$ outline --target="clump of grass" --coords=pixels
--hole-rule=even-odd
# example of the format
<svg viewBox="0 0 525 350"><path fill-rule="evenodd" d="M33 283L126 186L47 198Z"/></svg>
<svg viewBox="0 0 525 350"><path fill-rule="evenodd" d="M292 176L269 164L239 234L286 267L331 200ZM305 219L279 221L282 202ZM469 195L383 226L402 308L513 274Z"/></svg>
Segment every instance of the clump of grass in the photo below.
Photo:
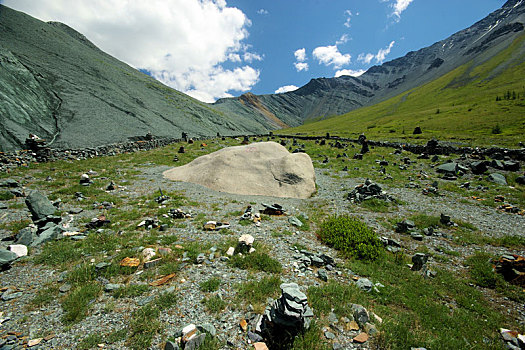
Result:
<svg viewBox="0 0 525 350"><path fill-rule="evenodd" d="M39 289L35 297L30 302L32 306L39 308L43 306L48 305L54 300L55 300L59 292L59 287L56 285L51 285L45 288Z"/></svg>
<svg viewBox="0 0 525 350"><path fill-rule="evenodd" d="M259 271L270 273L281 273L282 269L282 265L277 260L270 257L267 253L257 251L253 253L248 255L235 255L229 260L229 264L234 267L242 269L254 270Z"/></svg>
<svg viewBox="0 0 525 350"><path fill-rule="evenodd" d="M12 199L15 197L11 192L7 191L0 191L0 200L4 201Z"/></svg>
<svg viewBox="0 0 525 350"><path fill-rule="evenodd" d="M61 240L60 242L50 242L45 245L42 251L39 255L35 257L35 263L39 264L43 264L51 266L56 266L68 264L69 265L73 263L79 259L82 255L80 249L79 250L80 242L77 242L65 240Z"/></svg>
<svg viewBox="0 0 525 350"><path fill-rule="evenodd" d="M162 324L158 319L160 312L159 308L154 305L148 304L133 312L129 325L129 336L126 343L131 349L138 350L149 348L155 335L159 333L163 328Z"/></svg>
<svg viewBox="0 0 525 350"><path fill-rule="evenodd" d="M268 297L278 297L280 290L280 285L282 282L279 277L274 275L274 276L263 277L258 281L253 281L242 283L236 286L237 292L237 299L242 302L255 304L256 311L263 311L265 303ZM256 310L258 306L260 310Z"/></svg>
<svg viewBox="0 0 525 350"><path fill-rule="evenodd" d="M214 292L218 290L222 282L220 278L214 277L213 277L205 281L200 283L199 287L201 291L206 292Z"/></svg>
<svg viewBox="0 0 525 350"><path fill-rule="evenodd" d="M140 296L147 292L149 290L149 286L147 285L140 285L134 284L136 285L130 285L121 287L115 290L112 295L116 298L131 298Z"/></svg>
<svg viewBox="0 0 525 350"><path fill-rule="evenodd" d="M92 300L96 299L101 292L102 288L98 283L91 283L76 287L73 291L68 294L62 302L62 307L64 311L64 314L62 318L63 322L67 324L71 324L79 321L86 317L88 313L90 304Z"/></svg>
<svg viewBox="0 0 525 350"><path fill-rule="evenodd" d="M213 313L218 313L225 309L227 305L227 304L219 295L215 295L203 299L202 302L205 306L207 310Z"/></svg>
<svg viewBox="0 0 525 350"><path fill-rule="evenodd" d="M363 222L358 219L345 215L340 216L332 216L322 223L318 235L322 241L340 251L346 256L353 256L360 259L369 260L373 260L378 258L382 251L382 245L376 233Z"/></svg>
<svg viewBox="0 0 525 350"><path fill-rule="evenodd" d="M495 288L497 281L497 276L493 270L491 261L492 257L490 254L478 252L474 255L468 258L466 262L469 267L470 273L472 278L476 284L482 287Z"/></svg>
<svg viewBox="0 0 525 350"><path fill-rule="evenodd" d="M390 212L391 209L393 205L393 203L391 202L375 198L374 198L360 202L360 206L369 210L370 211L374 212L385 213Z"/></svg>
<svg viewBox="0 0 525 350"><path fill-rule="evenodd" d="M163 327L162 323L158 319L161 311L174 306L177 302L177 296L173 293L163 293L157 297L154 301L138 309L132 314L128 329L130 335L127 341L127 345L131 348L137 350L149 348L155 335L162 331Z"/></svg>

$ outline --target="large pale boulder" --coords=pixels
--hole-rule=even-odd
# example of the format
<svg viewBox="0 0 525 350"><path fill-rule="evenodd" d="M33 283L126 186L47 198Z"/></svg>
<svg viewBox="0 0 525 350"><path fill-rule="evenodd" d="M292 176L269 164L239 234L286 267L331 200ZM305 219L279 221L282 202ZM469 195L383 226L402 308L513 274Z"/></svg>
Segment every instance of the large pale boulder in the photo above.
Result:
<svg viewBox="0 0 525 350"><path fill-rule="evenodd" d="M248 195L259 195L279 197L308 198L315 192L315 173L310 157L304 153L290 154L286 148L276 142L262 142L243 146L228 147L207 155L202 156L185 165L165 171L163 175L168 179L199 184L217 191Z"/></svg>

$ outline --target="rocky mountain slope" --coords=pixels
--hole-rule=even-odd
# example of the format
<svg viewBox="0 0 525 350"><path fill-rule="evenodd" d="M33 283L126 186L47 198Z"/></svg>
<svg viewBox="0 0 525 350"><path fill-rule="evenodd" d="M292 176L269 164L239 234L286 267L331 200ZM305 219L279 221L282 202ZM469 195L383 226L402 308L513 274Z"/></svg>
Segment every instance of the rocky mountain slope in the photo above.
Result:
<svg viewBox="0 0 525 350"><path fill-rule="evenodd" d="M193 135L232 134L240 131L261 132L278 124L263 117L256 120L250 115L232 117L184 94L172 89L101 51L81 34L64 24L53 22L45 23L22 13L0 5L0 128L0 147L2 151L22 148L25 139L30 132L46 139L52 147L75 148L106 144L125 140L130 136L145 135L148 131L157 136L180 136L183 131Z"/></svg>
<svg viewBox="0 0 525 350"><path fill-rule="evenodd" d="M250 96L251 103L246 103L246 96L229 99L222 99L216 102L215 107L225 111L231 111L236 114L253 113L261 115L270 113L290 126L296 126L315 118L320 119L345 113L363 106L369 106L385 100L413 88L432 81L469 62L473 62L472 69L491 59L507 47L519 36L523 34L525 18L525 2L520 0L508 0L504 6L470 27L430 46L377 66L372 67L360 77L343 76L336 78L323 78L313 79L306 85L292 92L272 95ZM502 70L515 62L509 59L498 68ZM525 52L522 45L521 53Z"/></svg>

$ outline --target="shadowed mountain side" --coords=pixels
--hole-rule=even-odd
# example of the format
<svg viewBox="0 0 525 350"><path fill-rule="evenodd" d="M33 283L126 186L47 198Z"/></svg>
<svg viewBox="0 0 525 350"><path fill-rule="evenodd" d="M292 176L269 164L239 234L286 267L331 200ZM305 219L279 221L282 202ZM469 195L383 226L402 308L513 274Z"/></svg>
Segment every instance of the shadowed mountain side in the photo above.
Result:
<svg viewBox="0 0 525 350"><path fill-rule="evenodd" d="M323 78L313 79L307 84L297 90L288 93L256 96L263 107L290 126L297 126L304 123L346 113L364 106L370 106L432 81L471 61L474 63L473 68L488 61L510 45L524 31L525 15L525 1L509 0L504 6L468 28L430 46L377 66L372 67L360 77L343 76L335 78ZM237 114L248 113L258 113L260 106L252 108L243 104L244 95L240 97L218 100L214 106L224 111L230 111ZM502 62L502 69L513 62Z"/></svg>
<svg viewBox="0 0 525 350"><path fill-rule="evenodd" d="M244 114L238 117L218 110L169 87L101 51L81 34L64 24L53 22L45 23L25 14L0 5L0 110L0 151L20 149L29 133L33 133L47 140L53 148L81 148L123 141L132 136L143 135L150 131L153 135L179 137L183 131L198 136L247 132L263 132L281 126L279 122L266 116L257 117L252 114Z"/></svg>

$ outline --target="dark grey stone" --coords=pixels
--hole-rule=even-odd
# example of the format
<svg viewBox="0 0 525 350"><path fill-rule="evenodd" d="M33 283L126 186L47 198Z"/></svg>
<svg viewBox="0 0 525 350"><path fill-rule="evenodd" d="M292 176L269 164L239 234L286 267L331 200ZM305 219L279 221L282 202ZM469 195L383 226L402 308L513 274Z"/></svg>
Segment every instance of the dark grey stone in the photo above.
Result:
<svg viewBox="0 0 525 350"><path fill-rule="evenodd" d="M368 292L369 292L372 290L373 286L372 282L369 279L365 278L361 278L356 282L356 286L362 290Z"/></svg>
<svg viewBox="0 0 525 350"><path fill-rule="evenodd" d="M508 185L507 181L504 175L497 173L491 173L487 178L487 180L495 183L501 185Z"/></svg>
<svg viewBox="0 0 525 350"><path fill-rule="evenodd" d="M202 332L210 334L212 337L216 336L216 328L210 323L204 323L206 324L198 325L197 324L197 329Z"/></svg>
<svg viewBox="0 0 525 350"><path fill-rule="evenodd" d="M417 271L421 270L428 260L428 256L426 254L422 253L416 253L412 258L413 265L412 268L413 271Z"/></svg>
<svg viewBox="0 0 525 350"><path fill-rule="evenodd" d="M34 234L32 229L29 227L23 228L25 229L20 230L16 237L15 245L16 244L22 244L28 246L32 244L34 238Z"/></svg>
<svg viewBox="0 0 525 350"><path fill-rule="evenodd" d="M328 278L326 270L322 269L319 269L318 271L318 275L319 279L320 279L325 282L327 282Z"/></svg>
<svg viewBox="0 0 525 350"><path fill-rule="evenodd" d="M46 218L46 217L55 213L56 209L49 200L46 196L37 191L32 191L25 201L25 202L32 215L33 221L41 220Z"/></svg>
<svg viewBox="0 0 525 350"><path fill-rule="evenodd" d="M180 349L177 343L169 341L167 341L164 347L164 350L178 350Z"/></svg>
<svg viewBox="0 0 525 350"><path fill-rule="evenodd" d="M358 324L361 328L362 327L368 322L369 322L369 315L367 310L362 305L354 304L352 306L353 315L354 319Z"/></svg>
<svg viewBox="0 0 525 350"><path fill-rule="evenodd" d="M458 168L458 164L454 162L449 162L436 167L436 171L439 173L451 174L452 175L456 173L459 169Z"/></svg>
<svg viewBox="0 0 525 350"><path fill-rule="evenodd" d="M0 249L0 268L2 269L8 266L18 258L18 257L15 253L5 249Z"/></svg>
<svg viewBox="0 0 525 350"><path fill-rule="evenodd" d="M196 350L201 346L204 341L206 337L206 334L201 334L197 336L196 336L188 341L185 345L184 348L184 350Z"/></svg>
<svg viewBox="0 0 525 350"><path fill-rule="evenodd" d="M32 246L37 246L53 240L59 238L62 233L64 232L62 228L62 227L59 226L53 223L48 223L47 228L36 237L34 239L31 245Z"/></svg>

